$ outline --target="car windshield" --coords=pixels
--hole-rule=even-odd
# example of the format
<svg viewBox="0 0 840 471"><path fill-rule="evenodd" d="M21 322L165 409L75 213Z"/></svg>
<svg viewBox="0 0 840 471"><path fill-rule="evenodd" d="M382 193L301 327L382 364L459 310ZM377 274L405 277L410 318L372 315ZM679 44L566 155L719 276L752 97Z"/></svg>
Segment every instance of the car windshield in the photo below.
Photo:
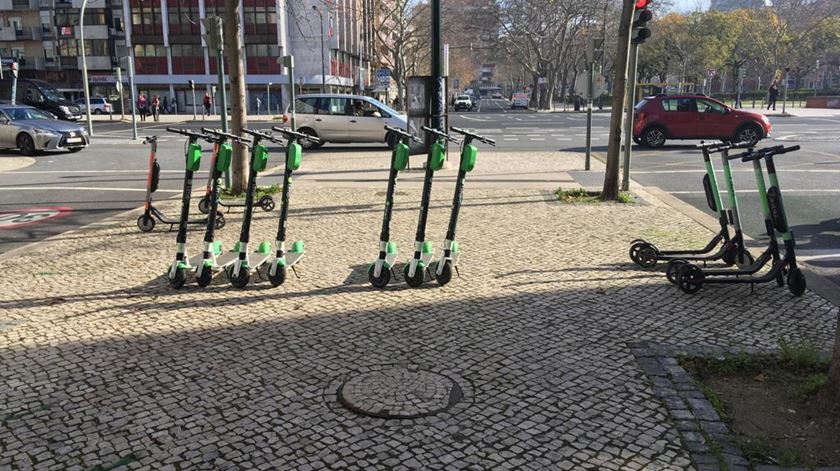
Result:
<svg viewBox="0 0 840 471"><path fill-rule="evenodd" d="M457 97L458 100L470 100L470 97L467 95L462 95Z"/></svg>
<svg viewBox="0 0 840 471"><path fill-rule="evenodd" d="M44 96L47 99L51 101L64 101L65 97L54 88L48 86L40 85L39 84L38 88Z"/></svg>
<svg viewBox="0 0 840 471"><path fill-rule="evenodd" d="M52 120L53 117L42 111L36 109L26 108L12 108L10 109L4 109L5 113L10 117L12 121L29 120Z"/></svg>
<svg viewBox="0 0 840 471"><path fill-rule="evenodd" d="M401 113L397 111L388 106L380 101L373 98L368 98L369 102L374 104L392 116L397 116Z"/></svg>
<svg viewBox="0 0 840 471"><path fill-rule="evenodd" d="M642 99L636 104L635 109L636 110L638 111L642 109L648 101L647 99Z"/></svg>

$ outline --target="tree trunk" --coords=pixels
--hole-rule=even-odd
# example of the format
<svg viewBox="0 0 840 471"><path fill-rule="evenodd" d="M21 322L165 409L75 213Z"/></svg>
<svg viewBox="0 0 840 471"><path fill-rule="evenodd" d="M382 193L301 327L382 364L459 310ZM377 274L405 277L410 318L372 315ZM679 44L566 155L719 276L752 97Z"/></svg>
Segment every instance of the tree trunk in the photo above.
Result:
<svg viewBox="0 0 840 471"><path fill-rule="evenodd" d="M229 68L228 73L230 85L230 95L232 128L230 132L236 135L240 135L243 128L247 125L246 102L246 91L242 53L240 11L238 0L225 0L224 36L226 52ZM248 169L247 154L247 148L239 143L234 143L231 167L231 192L236 193L245 192Z"/></svg>
<svg viewBox="0 0 840 471"><path fill-rule="evenodd" d="M837 331L835 336L835 340L829 373L829 378L824 391L824 398L831 402L825 403L840 404L840 315L838 315Z"/></svg>
<svg viewBox="0 0 840 471"><path fill-rule="evenodd" d="M537 110L539 101L538 101L540 94L538 80L539 76L535 72L532 76L532 81L533 79L532 85L531 94L529 102L529 107Z"/></svg>
<svg viewBox="0 0 840 471"><path fill-rule="evenodd" d="M633 14L634 0L624 0L618 33L616 57L615 77L613 89L613 100L611 114L609 142L604 183L601 196L601 200L616 200L618 196L619 170L619 156L622 139L622 132L621 128L624 108L629 52L629 30Z"/></svg>

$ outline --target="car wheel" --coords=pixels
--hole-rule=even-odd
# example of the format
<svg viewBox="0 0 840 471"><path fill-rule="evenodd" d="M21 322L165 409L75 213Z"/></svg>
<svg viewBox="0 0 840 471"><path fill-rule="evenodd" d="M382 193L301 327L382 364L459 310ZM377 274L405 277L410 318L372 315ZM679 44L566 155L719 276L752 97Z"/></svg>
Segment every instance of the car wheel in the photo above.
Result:
<svg viewBox="0 0 840 471"><path fill-rule="evenodd" d="M665 131L660 127L652 127L645 130L641 137L641 141L647 146L653 148L661 148L666 141Z"/></svg>
<svg viewBox="0 0 840 471"><path fill-rule="evenodd" d="M77 147L73 148L70 148L67 150L71 153L76 153L82 150L84 148L82 147Z"/></svg>
<svg viewBox="0 0 840 471"><path fill-rule="evenodd" d="M314 149L318 148L322 146L324 142L323 141L319 142L304 139L299 141L299 143L303 149L308 149L306 150ZM303 128L298 131L309 136L317 137L317 133L313 130L309 128Z"/></svg>
<svg viewBox="0 0 840 471"><path fill-rule="evenodd" d="M94 115L100 115L102 114L102 110L100 109L95 109L93 112Z"/></svg>
<svg viewBox="0 0 840 471"><path fill-rule="evenodd" d="M34 156L36 153L35 145L32 137L27 134L20 134L17 139L17 145L20 151L23 155L30 156Z"/></svg>
<svg viewBox="0 0 840 471"><path fill-rule="evenodd" d="M749 124L742 127L736 132L735 137L735 142L748 142L751 147L755 145L763 138L761 130L757 126L753 124Z"/></svg>

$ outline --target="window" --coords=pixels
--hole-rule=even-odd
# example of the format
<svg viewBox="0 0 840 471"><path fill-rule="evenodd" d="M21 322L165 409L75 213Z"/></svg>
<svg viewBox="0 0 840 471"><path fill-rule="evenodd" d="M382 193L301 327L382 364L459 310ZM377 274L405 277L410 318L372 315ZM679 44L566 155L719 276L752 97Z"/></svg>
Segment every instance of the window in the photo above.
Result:
<svg viewBox="0 0 840 471"><path fill-rule="evenodd" d="M696 101L692 98L676 98L674 99L668 99L662 100L662 106L665 111L694 112L698 111L697 110Z"/></svg>
<svg viewBox="0 0 840 471"><path fill-rule="evenodd" d="M296 113L305 114L316 114L316 107L318 99L316 98L305 98L303 99L296 99L295 102Z"/></svg>
<svg viewBox="0 0 840 471"><path fill-rule="evenodd" d="M697 107L700 112L708 113L712 113L725 114L726 108L721 104L708 100L704 100L700 99L702 100L697 100Z"/></svg>
<svg viewBox="0 0 840 471"><path fill-rule="evenodd" d="M344 98L325 98L321 100L324 106L320 107L325 111L332 115L346 115L348 107L348 100Z"/></svg>

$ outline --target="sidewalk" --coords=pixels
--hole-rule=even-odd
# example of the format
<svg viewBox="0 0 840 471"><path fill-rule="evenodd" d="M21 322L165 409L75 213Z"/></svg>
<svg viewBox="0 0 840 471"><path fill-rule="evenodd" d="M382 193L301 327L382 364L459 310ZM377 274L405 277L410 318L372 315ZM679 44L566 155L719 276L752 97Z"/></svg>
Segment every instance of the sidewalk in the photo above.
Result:
<svg viewBox="0 0 840 471"><path fill-rule="evenodd" d="M220 277L208 289L171 290L162 275L175 250L174 233L138 233L134 213L0 258L0 366L7 392L1 396L0 469L163 469L575 469L716 469L696 464L697 443L688 448L631 346L640 342L662 344L677 352L710 349L763 351L776 349L780 338L808 340L830 349L838 309L810 291L800 299L770 285L705 288L695 296L683 295L659 273L634 269L626 253L632 238L652 238L659 246L704 245L711 233L643 188L635 188L640 204L561 205L551 199L559 181L574 187L569 172L583 168L583 155L568 153L531 154L512 165L510 153L480 151L475 173L469 175L457 234L462 248L460 275L443 289L432 282L414 290L397 281L383 291L370 288L365 269L376 253L386 186L377 177L387 169L387 151L360 158L354 153L316 153L306 156L291 197L289 240L304 239L307 253L300 265L300 279L290 273L286 285L272 290L263 283L235 291ZM419 171L408 171L398 183L391 239L399 243L401 263L410 256L419 203ZM449 214L456 168L450 168L435 181L427 234L439 252ZM275 236L276 213L255 212L252 243ZM219 236L229 248L238 235L240 212L234 211ZM195 254L202 232L191 230L187 247ZM164 210L173 212L175 201L165 201Z"/></svg>
<svg viewBox="0 0 840 471"><path fill-rule="evenodd" d="M221 116L217 114L206 116L199 113L193 121L193 114L161 114L158 121L162 123L183 122L221 122ZM248 115L248 121L274 121L279 124L283 123L280 115ZM92 115L92 121L97 122L106 122L111 121L116 122L120 122L121 115L117 113L111 116L107 115ZM122 121L130 123L132 118L129 112ZM146 123L155 122L153 118L150 116L146 118ZM139 115L137 115L137 122L142 123ZM229 114L227 119L231 120ZM86 118L87 117L83 117L83 122Z"/></svg>

